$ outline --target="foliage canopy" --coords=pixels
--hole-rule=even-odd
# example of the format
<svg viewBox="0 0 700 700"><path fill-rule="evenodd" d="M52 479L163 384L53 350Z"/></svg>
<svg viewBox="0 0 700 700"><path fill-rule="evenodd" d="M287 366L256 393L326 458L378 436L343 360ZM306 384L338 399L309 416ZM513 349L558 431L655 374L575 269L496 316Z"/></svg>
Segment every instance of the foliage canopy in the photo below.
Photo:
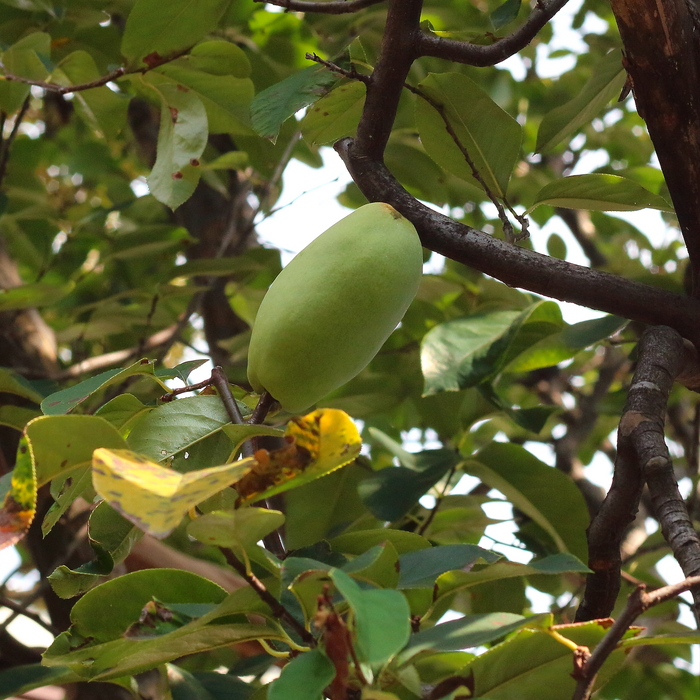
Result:
<svg viewBox="0 0 700 700"><path fill-rule="evenodd" d="M599 697L613 700L697 697L689 649L699 639L679 593L690 590L700 570L700 541L695 533L700 441L697 353L700 200L696 15L684 0L545 1L312 0L1 0L0 5L0 440L0 546L16 545L24 571L37 570L40 581L30 593L3 582L0 601L11 616L0 625L0 697L51 684L72 686L78 697L286 700L546 699ZM324 158L341 158L354 179L337 198L351 210L373 200L390 203L417 227L428 263L417 295L399 326L366 369L303 416L285 414L268 394L252 394L246 373L250 330L265 292L281 270L280 250L259 244L255 225L276 214L286 168L293 162L320 169ZM44 654L14 638L7 626L17 615L33 619L54 636ZM669 587L657 565L671 552L689 580ZM576 322L560 301L604 312ZM597 481L616 465L608 498ZM651 20L663 5L665 33ZM645 221L624 214L643 209Z"/></svg>

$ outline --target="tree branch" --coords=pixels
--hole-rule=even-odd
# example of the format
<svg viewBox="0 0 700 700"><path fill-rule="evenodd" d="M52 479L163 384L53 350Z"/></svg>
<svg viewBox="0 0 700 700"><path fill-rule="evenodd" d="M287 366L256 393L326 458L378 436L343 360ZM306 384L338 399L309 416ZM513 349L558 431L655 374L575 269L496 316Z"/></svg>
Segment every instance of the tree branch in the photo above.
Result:
<svg viewBox="0 0 700 700"><path fill-rule="evenodd" d="M557 259L512 245L452 219L423 205L403 188L380 160L373 159L356 147L353 139L345 138L335 144L336 150L344 161L358 187L369 200L389 203L414 224L421 238L423 246L498 279L509 285L549 297L578 304L649 324L665 324L677 330L682 336L700 344L700 302L696 299L675 294L640 283Z"/></svg>
<svg viewBox="0 0 700 700"><path fill-rule="evenodd" d="M664 535L687 578L700 573L700 539L695 532L678 489L664 436L664 422L668 397L675 378L681 372L685 359L682 338L671 328L659 326L646 332L639 344L639 359L618 431L618 454L611 490L588 530L589 550L589 567L594 572L588 575L585 594L576 616L577 621L607 617L613 609L619 591L621 561L620 544L626 528L635 517L645 480L649 487L653 505ZM696 601L696 608L700 603L700 593Z"/></svg>
<svg viewBox="0 0 700 700"><path fill-rule="evenodd" d="M0 138L1 142L0 151L0 185L1 187L5 176L9 159L9 155L12 144L18 132L21 123L29 107L30 101L29 94L25 99L15 119L12 130L7 139L2 139L2 133L0 130Z"/></svg>
<svg viewBox="0 0 700 700"><path fill-rule="evenodd" d="M76 85L68 86L26 78L12 74L6 71L4 66L0 61L0 67L3 71L3 76L6 80L36 86L52 92L60 94L67 94L86 90L102 86L124 75L126 71L124 67L120 67L112 71L108 74L90 82Z"/></svg>
<svg viewBox="0 0 700 700"><path fill-rule="evenodd" d="M508 36L497 40L494 44L487 46L447 39L431 34L420 33L417 43L417 51L420 56L431 56L459 63L482 67L494 65L510 57L527 46L552 17L562 9L569 0L553 0L548 5L538 2L528 18L521 26Z"/></svg>
<svg viewBox="0 0 700 700"><path fill-rule="evenodd" d="M687 249L693 273L693 296L700 296L700 210L696 204L700 199L700 122L697 115L700 102L700 62L699 19L693 10L697 3L693 0L613 0L611 4L624 46L624 63L632 82L634 96L639 114L645 121L667 183Z"/></svg>
<svg viewBox="0 0 700 700"><path fill-rule="evenodd" d="M278 619L287 623L299 636L305 644L312 647L316 647L316 641L312 634L301 624L293 616L266 588L264 584L254 575L248 573L245 566L234 554L230 549L219 547L229 565L236 570L239 575L251 586L262 601L269 606L274 616Z"/></svg>
<svg viewBox="0 0 700 700"><path fill-rule="evenodd" d="M602 641L597 645L579 673L577 687L571 700L588 700L591 695L596 678L598 672L609 655L616 649L617 645L636 618L650 608L671 599L684 592L700 586L700 576L687 577L684 581L660 588L650 593L646 593L644 584L640 585L629 597L627 606L610 629Z"/></svg>
<svg viewBox="0 0 700 700"><path fill-rule="evenodd" d="M57 635L58 631L51 624L44 621L39 614L34 613L28 610L21 604L16 603L8 598L2 596L0 599L0 607L4 607L24 617L33 621L37 624L42 627L53 635Z"/></svg>
<svg viewBox="0 0 700 700"><path fill-rule="evenodd" d="M304 0L252 0L257 3L264 3L284 8L293 11L332 14L344 14L356 12L367 7L383 2L383 0L338 0L327 2L316 2Z"/></svg>
<svg viewBox="0 0 700 700"><path fill-rule="evenodd" d="M358 151L365 157L377 160L381 160L392 129L402 90L412 63L417 58L416 47L420 32L419 26L423 0L391 0L378 60L367 87L367 93L362 115L358 125L356 142Z"/></svg>

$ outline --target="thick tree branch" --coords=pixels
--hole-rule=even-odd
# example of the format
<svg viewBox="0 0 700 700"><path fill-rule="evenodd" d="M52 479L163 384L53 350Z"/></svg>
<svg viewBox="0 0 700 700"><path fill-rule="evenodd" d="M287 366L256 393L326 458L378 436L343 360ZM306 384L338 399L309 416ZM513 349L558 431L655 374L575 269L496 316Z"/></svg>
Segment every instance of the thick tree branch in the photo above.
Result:
<svg viewBox="0 0 700 700"><path fill-rule="evenodd" d="M553 0L547 4L538 2L528 18L521 26L508 36L498 40L493 44L486 46L443 38L433 34L421 34L418 39L417 48L419 55L436 57L455 62L476 66L492 66L505 60L524 48L529 44L550 19L562 9L569 0Z"/></svg>
<svg viewBox="0 0 700 700"><path fill-rule="evenodd" d="M410 195L394 178L383 163L372 159L356 148L352 139L346 138L334 145L359 188L370 201L381 201L391 204L415 225L425 247L478 270L512 286L564 301L568 301L649 324L665 324L672 327L689 340L700 343L700 301L643 284L560 260L512 245L456 221L427 207Z"/></svg>
<svg viewBox="0 0 700 700"><path fill-rule="evenodd" d="M353 13L370 6L383 2L383 0L338 0L326 2L316 2L309 0L252 0L257 3L265 3L283 8L293 11L317 13L330 14L342 14Z"/></svg>
<svg viewBox="0 0 700 700"><path fill-rule="evenodd" d="M660 588L650 593L646 593L644 584L640 585L629 597L627 606L610 629L603 640L598 644L583 666L578 676L578 684L571 700L589 700L595 683L597 674L603 664L615 649L634 620L650 608L673 598L684 592L700 586L700 576L694 576L677 583Z"/></svg>
<svg viewBox="0 0 700 700"><path fill-rule="evenodd" d="M693 270L693 296L700 296L700 208L696 205L700 199L700 80L700 19L693 10L696 0L612 0L612 6L624 45L624 62L632 81L634 97L641 117L645 120L670 192Z"/></svg>
<svg viewBox="0 0 700 700"><path fill-rule="evenodd" d="M669 327L659 326L646 332L639 344L639 359L618 431L618 454L612 486L606 499L588 531L589 549L589 566L594 572L588 576L585 594L576 616L577 621L606 617L612 612L619 591L621 562L620 545L625 530L635 517L645 481L648 485L654 509L664 535L686 576L700 574L700 539L695 532L678 489L664 436L664 422L668 397L676 376L680 373L687 356L684 351L682 338Z"/></svg>
<svg viewBox="0 0 700 700"><path fill-rule="evenodd" d="M367 88L367 94L362 115L357 130L357 149L364 157L381 160L393 126L394 120L405 81L413 61L417 56L416 47L420 31L419 25L423 0L392 0L389 8L379 56Z"/></svg>

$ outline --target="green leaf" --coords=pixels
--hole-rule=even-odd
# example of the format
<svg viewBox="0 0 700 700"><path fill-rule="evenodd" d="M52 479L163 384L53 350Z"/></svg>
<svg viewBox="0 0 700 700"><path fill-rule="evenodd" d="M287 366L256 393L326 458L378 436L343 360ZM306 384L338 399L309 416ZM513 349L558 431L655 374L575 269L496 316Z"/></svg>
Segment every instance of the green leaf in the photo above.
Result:
<svg viewBox="0 0 700 700"><path fill-rule="evenodd" d="M480 394L497 409L501 411L518 425L531 432L538 433L542 430L548 419L552 414L557 412L559 408L555 406L539 406L523 409L513 409L510 404L502 399L496 391L492 384L486 383L482 383L478 388Z"/></svg>
<svg viewBox="0 0 700 700"><path fill-rule="evenodd" d="M444 573L439 576L432 592L433 602L437 603L458 591L466 589L481 584L516 577L525 577L543 574L556 576L565 573L590 573L590 570L578 559L569 553L562 553L549 556L526 565L508 561L500 561L480 569L467 572L455 570Z"/></svg>
<svg viewBox="0 0 700 700"><path fill-rule="evenodd" d="M454 620L436 625L412 635L406 648L400 657L399 662L403 663L412 656L426 650L443 651L459 650L484 645L502 637L532 622L532 618L526 618L521 615L501 612L478 615L470 615Z"/></svg>
<svg viewBox="0 0 700 700"><path fill-rule="evenodd" d="M114 567L126 557L135 543L142 537L143 533L113 509L110 505L103 501L97 505L91 514L88 523L88 534L89 542L95 554L95 559L73 570L64 565L60 566L48 577L54 592L62 598L70 598L84 593L98 584L103 577L112 573Z"/></svg>
<svg viewBox="0 0 700 700"><path fill-rule="evenodd" d="M398 587L402 589L433 587L438 576L448 571L457 570L470 566L480 559L490 564L502 559L501 555L474 545L464 544L460 545L447 545L429 548L403 554L399 559L401 574Z"/></svg>
<svg viewBox="0 0 700 700"><path fill-rule="evenodd" d="M651 645L653 646L671 644L696 644L700 643L700 634L695 633L684 635L675 635L671 634L665 635L658 635L642 637L636 637L624 640L619 643L620 648L626 649L631 647Z"/></svg>
<svg viewBox="0 0 700 700"><path fill-rule="evenodd" d="M70 387L51 394L41 401L41 407L44 415L61 415L69 412L93 394L115 383L120 382L131 376L141 374L152 377L167 391L168 387L154 375L153 365L147 361L141 360L124 369L120 368L109 370Z"/></svg>
<svg viewBox="0 0 700 700"><path fill-rule="evenodd" d="M293 74L260 92L254 99L251 105L251 123L256 132L261 136L270 139L274 144L278 136L281 125L298 111L315 102L328 91L329 87L338 81L338 77L322 66L315 65Z"/></svg>
<svg viewBox="0 0 700 700"><path fill-rule="evenodd" d="M366 512L357 492L358 485L367 474L367 470L356 463L353 463L332 473L320 480L316 480L286 493L285 500L286 521L285 526L285 542L290 550L308 546L343 530Z"/></svg>
<svg viewBox="0 0 700 700"><path fill-rule="evenodd" d="M210 73L190 67L191 62L180 59L178 61L162 66L156 71L149 73L149 82L153 85L176 85L189 90L198 97L205 109L208 122L208 128L211 133L230 133L240 135L250 135L254 133L249 124L249 108L255 90L251 79Z"/></svg>
<svg viewBox="0 0 700 700"><path fill-rule="evenodd" d="M59 286L45 283L34 283L2 290L0 290L0 311L33 307L40 307L53 304L57 302L71 292L74 286L72 283L63 286Z"/></svg>
<svg viewBox="0 0 700 700"><path fill-rule="evenodd" d="M593 319L568 326L558 333L552 335L536 343L513 360L506 368L505 372L524 372L545 367L553 366L576 355L582 350L603 340L614 334L626 325L629 321L616 316L605 316L599 319Z"/></svg>
<svg viewBox="0 0 700 700"><path fill-rule="evenodd" d="M189 673L180 668L168 665L168 674L173 700L248 700L254 692L254 687L250 684L244 682L232 675L214 672L197 672Z"/></svg>
<svg viewBox="0 0 700 700"><path fill-rule="evenodd" d="M33 689L51 685L63 684L78 681L79 677L67 667L57 666L53 668L48 668L38 663L10 667L0 671L0 697L7 698L23 695Z"/></svg>
<svg viewBox="0 0 700 700"><path fill-rule="evenodd" d="M267 700L321 700L323 696L323 691L335 676L335 668L329 659L318 648L295 657L289 664L285 665L279 678L271 683L267 696Z"/></svg>
<svg viewBox="0 0 700 700"><path fill-rule="evenodd" d="M38 404L42 402L44 396L35 389L29 381L9 368L0 367L0 392L12 394L25 398Z"/></svg>
<svg viewBox="0 0 700 700"><path fill-rule="evenodd" d="M217 511L202 515L191 522L187 528L187 534L205 544L211 544L221 547L232 547L245 548L254 544L270 533L282 526L285 520L284 514L279 511L264 508L244 507L232 512Z"/></svg>
<svg viewBox="0 0 700 700"><path fill-rule="evenodd" d="M29 421L41 415L37 410L9 405L0 405L0 425L8 426L17 430L22 431Z"/></svg>
<svg viewBox="0 0 700 700"><path fill-rule="evenodd" d="M229 75L239 79L249 78L252 70L250 62L244 50L236 44L225 40L214 40L202 42L194 47L189 54L177 60L177 64L188 65L193 69L216 75Z"/></svg>
<svg viewBox="0 0 700 700"><path fill-rule="evenodd" d="M51 493L55 501L49 509L42 523L42 534L45 538L60 518L67 510L76 498L80 496L85 496L85 500L91 501L94 496L90 466L85 466L75 470L68 476L54 480L51 485Z"/></svg>
<svg viewBox="0 0 700 700"><path fill-rule="evenodd" d="M203 165L202 167L207 170L234 170L243 169L249 165L248 155L243 151L230 151ZM190 262L211 263L218 266L228 264L229 268L233 262L238 261L238 257L233 259L201 260Z"/></svg>
<svg viewBox="0 0 700 700"><path fill-rule="evenodd" d="M423 339L421 349L421 362L425 383L425 394L432 394L441 391L454 391L475 386L496 377L508 362L544 337L559 331L563 324L557 303L546 301L537 303L520 313L513 311L500 311L481 313L441 324L430 330Z"/></svg>
<svg viewBox="0 0 700 700"><path fill-rule="evenodd" d="M213 672L200 672L191 673L180 667L168 664L167 669L167 675L169 688L173 700L247 700L254 693L254 687L231 675Z"/></svg>
<svg viewBox="0 0 700 700"><path fill-rule="evenodd" d="M501 198L505 196L510 177L520 154L521 126L495 103L484 90L462 73L430 74L418 87L442 110L442 114L430 103L419 96L416 101L416 121L422 143L430 157L440 166L449 172L477 186L482 187L473 177L472 170L460 147L464 149L481 177L493 195ZM445 119L449 124L460 145L446 129Z"/></svg>
<svg viewBox="0 0 700 700"><path fill-rule="evenodd" d="M116 429L107 421L100 417L87 415L81 416L42 416L30 422L25 431L30 443L32 457L36 473L37 485L41 486L59 475L65 474L74 469L91 465L93 451L100 447L115 449L125 449L127 445Z"/></svg>
<svg viewBox="0 0 700 700"><path fill-rule="evenodd" d="M594 173L567 177L556 180L543 187L536 196L534 204L528 209L527 214L539 206L545 204L555 207L601 211L631 211L650 208L673 213L674 210L663 197L654 194L632 180L609 174Z"/></svg>
<svg viewBox="0 0 700 700"><path fill-rule="evenodd" d="M125 431L130 423L138 418L142 413L146 413L154 409L148 407L132 394L120 394L109 401L98 409L95 414L111 423L115 428L121 432Z"/></svg>
<svg viewBox="0 0 700 700"><path fill-rule="evenodd" d="M551 149L590 122L612 99L617 97L622 89L627 75L622 63L622 56L618 49L607 54L595 67L592 75L583 88L573 99L549 112L543 118L538 131L536 151L543 152Z"/></svg>
<svg viewBox="0 0 700 700"><path fill-rule="evenodd" d="M384 542L362 554L341 567L344 572L352 575L353 579L364 581L383 588L396 588L399 578L399 558L395 547L389 542Z"/></svg>
<svg viewBox="0 0 700 700"><path fill-rule="evenodd" d="M164 368L156 370L155 374L162 379L177 378L186 384L190 373L207 362L207 359L198 359L183 362L172 368Z"/></svg>
<svg viewBox="0 0 700 700"><path fill-rule="evenodd" d="M563 260L565 260L567 255L567 246L562 237L555 233L552 233L547 240L547 251L550 256Z"/></svg>
<svg viewBox="0 0 700 700"><path fill-rule="evenodd" d="M490 17L492 25L496 31L507 25L512 21L517 18L521 5L521 0L508 0L491 13Z"/></svg>
<svg viewBox="0 0 700 700"><path fill-rule="evenodd" d="M464 472L477 477L490 486L500 491L517 508L522 511L548 532L560 552L570 552L583 561L587 561L587 545L585 533L589 523L589 513L580 491L569 477L553 467L547 466L524 448L516 444L495 442L476 453L473 460L468 461L462 465Z"/></svg>
<svg viewBox="0 0 700 700"><path fill-rule="evenodd" d="M394 521L406 514L430 488L436 484L449 470L456 466L459 456L453 449L426 450L413 456L411 468L405 466L395 467L391 466L384 468L365 479L359 484L358 491L363 502L376 518L387 521ZM373 435L380 432L375 429L370 429Z"/></svg>
<svg viewBox="0 0 700 700"><path fill-rule="evenodd" d="M207 143L208 135L208 125L206 111L199 97L187 88L166 83L155 85L151 82L151 87L158 95L161 101L161 114L156 161L148 178L148 184L151 194L161 202L175 209L191 196L199 180L201 170L199 160ZM148 81L148 75L143 79Z"/></svg>
<svg viewBox="0 0 700 700"><path fill-rule="evenodd" d="M129 100L123 95L117 93L105 86L102 86L74 93L74 103L82 118L98 135L110 138L116 138L120 131L126 127L127 121L127 110ZM79 50L71 53L63 59L52 76L54 81L63 85L75 85L88 83L97 80L101 75L91 55L85 51Z"/></svg>
<svg viewBox="0 0 700 700"><path fill-rule="evenodd" d="M162 405L142 415L134 424L128 438L129 449L157 461L162 461L220 430L224 426L230 423L230 419L219 396L211 395L200 395L176 400ZM250 409L239 403L244 413L249 414Z"/></svg>
<svg viewBox="0 0 700 700"><path fill-rule="evenodd" d="M132 572L106 582L90 591L77 601L71 611L71 632L100 641L107 641L119 638L132 624L138 621L144 606L155 598L165 604L220 603L226 598L226 592L216 584L200 576L183 570L162 568Z"/></svg>
<svg viewBox="0 0 700 700"><path fill-rule="evenodd" d="M137 0L128 16L121 44L121 52L133 68L142 68L144 64L151 68L194 45L215 27L231 0L171 0L165 5L159 0Z"/></svg>
<svg viewBox="0 0 700 700"><path fill-rule="evenodd" d="M360 658L371 664L379 664L386 661L403 648L410 636L410 610L407 602L403 595L397 591L384 589L362 590L356 582L341 570L333 569L330 575L338 590L348 602L354 614L357 645Z"/></svg>
<svg viewBox="0 0 700 700"><path fill-rule="evenodd" d="M366 93L365 85L360 81L342 83L308 109L306 115L301 123L302 136L311 145L321 145L335 141L342 137L354 134L361 115Z"/></svg>
<svg viewBox="0 0 700 700"><path fill-rule="evenodd" d="M475 696L497 700L521 700L525 698L572 698L577 682L571 675L572 653L571 649L557 641L545 630L527 628L516 631L513 636L490 649L488 653L478 656L459 672L464 675L473 675L475 682ZM578 645L594 648L602 639L609 628L606 621L593 621L574 625L558 625L555 630ZM625 653L618 649L611 654L598 677L595 688L599 688L619 669L625 658ZM628 636L638 632L628 632Z"/></svg>
<svg viewBox="0 0 700 700"><path fill-rule="evenodd" d="M22 38L14 44L2 54L2 63L5 72L33 80L45 80L48 76L47 64L50 66L51 37L48 33L40 32L33 32ZM4 112L9 114L18 110L29 93L30 85L18 82L2 80L0 84L0 106Z"/></svg>
<svg viewBox="0 0 700 700"><path fill-rule="evenodd" d="M356 555L362 554L372 547L387 541L392 543L399 555L416 550L427 548L431 546L428 540L415 533L387 528L382 528L346 533L331 539L329 543L334 551Z"/></svg>
<svg viewBox="0 0 700 700"><path fill-rule="evenodd" d="M201 615L170 631L152 636L121 637L105 642L86 639L79 630L72 628L58 637L44 655L43 660L46 666L68 666L84 679L115 679L143 671L184 656L254 639L285 640L286 636L276 623L250 624L239 613L251 613L269 618L272 614L251 588L245 587L227 596L220 604ZM133 595L132 589L137 589L142 601L150 593L160 600L159 591L172 596L162 578L167 578L172 570L163 569L158 571L136 572L118 578L90 591L79 603L87 598L99 609L100 600L96 595L103 587L133 576L148 574L143 579L128 581L125 590L114 588L112 592ZM179 590L189 588L188 602L183 603L191 610L193 602L200 609L211 608L207 600L215 599L220 595L218 587L199 577L185 579L180 575L195 576L176 570L174 586ZM113 620L126 622L120 609ZM177 614L177 604L170 603L172 611ZM148 628L139 622L138 628L143 632ZM200 591L198 580L206 582ZM212 595L205 590L209 585L214 587L209 589ZM119 602L111 600L117 607Z"/></svg>

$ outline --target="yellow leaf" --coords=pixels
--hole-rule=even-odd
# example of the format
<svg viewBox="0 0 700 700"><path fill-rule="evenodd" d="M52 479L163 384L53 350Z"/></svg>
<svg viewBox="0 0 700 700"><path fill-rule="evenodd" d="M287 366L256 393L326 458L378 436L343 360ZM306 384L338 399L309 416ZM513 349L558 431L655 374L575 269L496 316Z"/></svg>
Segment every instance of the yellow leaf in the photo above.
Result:
<svg viewBox="0 0 700 700"><path fill-rule="evenodd" d="M179 523L185 513L195 506L238 480L250 470L255 461L251 458L220 466L189 472L184 474L150 461L128 450L111 450L100 448L93 452L93 482L96 492L116 510L144 531L158 538L166 537Z"/></svg>
<svg viewBox="0 0 700 700"><path fill-rule="evenodd" d="M158 538L166 537L178 525L184 514L203 501L232 484L239 493L238 506L296 487L322 476L354 460L360 452L361 440L355 425L347 414L337 409L325 409L291 420L285 432L286 446L275 451L260 450L252 457L225 465L189 472L184 474L158 464L127 450L96 449L93 454L93 482L96 492L126 518L145 531Z"/></svg>
<svg viewBox="0 0 700 700"><path fill-rule="evenodd" d="M236 483L235 487L239 494L239 505L259 500L296 487L325 475L351 462L360 454L361 438L354 423L345 412L335 409L320 409L301 417L293 418L288 425L284 435L289 445L279 450L271 451L259 450L255 455L256 462L249 473Z"/></svg>

